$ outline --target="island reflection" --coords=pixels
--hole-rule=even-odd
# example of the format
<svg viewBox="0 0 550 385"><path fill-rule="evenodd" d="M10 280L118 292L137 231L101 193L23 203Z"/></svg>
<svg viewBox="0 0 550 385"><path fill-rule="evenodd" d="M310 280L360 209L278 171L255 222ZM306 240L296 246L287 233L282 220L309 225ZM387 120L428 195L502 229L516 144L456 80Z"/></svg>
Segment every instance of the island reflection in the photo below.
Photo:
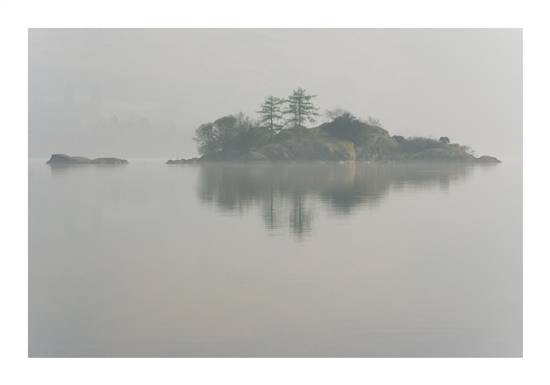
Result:
<svg viewBox="0 0 550 385"><path fill-rule="evenodd" d="M407 187L423 189L437 188L446 189L454 182L465 179L472 171L475 166L466 164L432 164L428 163L406 164L370 164L359 162L340 163L258 163L254 164L234 163L211 163L199 165L198 195L203 203L214 204L220 211L240 214L254 207L259 208L266 228L272 230L288 227L292 233L300 238L311 231L313 221L317 214L323 207L337 214L348 215L358 208L378 204L393 189L399 189Z"/></svg>

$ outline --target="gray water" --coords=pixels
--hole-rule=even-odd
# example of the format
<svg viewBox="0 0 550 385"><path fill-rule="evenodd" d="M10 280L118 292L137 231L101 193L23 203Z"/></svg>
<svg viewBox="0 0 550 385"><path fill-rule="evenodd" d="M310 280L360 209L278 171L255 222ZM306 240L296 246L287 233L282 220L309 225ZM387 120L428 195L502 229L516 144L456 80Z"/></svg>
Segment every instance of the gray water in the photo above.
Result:
<svg viewBox="0 0 550 385"><path fill-rule="evenodd" d="M505 163L494 166L441 165L305 164L244 164L169 166L159 161L135 161L123 167L87 166L52 168L41 161L29 162L29 356L502 356L522 356L522 189L521 164Z"/></svg>

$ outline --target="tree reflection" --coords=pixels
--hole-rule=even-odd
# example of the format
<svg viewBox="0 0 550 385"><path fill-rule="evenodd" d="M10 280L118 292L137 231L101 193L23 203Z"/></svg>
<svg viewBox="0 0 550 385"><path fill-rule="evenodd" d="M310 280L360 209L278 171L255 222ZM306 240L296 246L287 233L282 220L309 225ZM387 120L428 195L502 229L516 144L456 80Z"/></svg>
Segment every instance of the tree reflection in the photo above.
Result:
<svg viewBox="0 0 550 385"><path fill-rule="evenodd" d="M199 197L203 203L213 203L219 210L242 213L253 208L259 209L267 230L275 230L288 226L291 232L300 237L310 232L315 216L323 206L336 214L347 215L360 207L379 203L392 189L415 188L423 189L437 187L447 190L452 183L467 177L475 166L467 164L432 164L428 163L406 164L371 164L356 162L342 163L212 163L199 165Z"/></svg>

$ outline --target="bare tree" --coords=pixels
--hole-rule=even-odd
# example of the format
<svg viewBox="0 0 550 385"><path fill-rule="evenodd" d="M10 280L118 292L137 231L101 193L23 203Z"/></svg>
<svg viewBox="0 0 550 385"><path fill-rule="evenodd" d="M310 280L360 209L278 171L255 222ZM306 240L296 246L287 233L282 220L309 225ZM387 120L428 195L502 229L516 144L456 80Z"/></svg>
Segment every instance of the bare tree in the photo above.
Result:
<svg viewBox="0 0 550 385"><path fill-rule="evenodd" d="M324 116L330 121L331 121L337 118L346 114L351 114L350 112L344 109L340 108L336 108L331 110L326 110Z"/></svg>
<svg viewBox="0 0 550 385"><path fill-rule="evenodd" d="M379 119L376 118L371 116L368 116L367 120L367 124L371 125L372 126L381 127L381 128L383 127L382 124Z"/></svg>

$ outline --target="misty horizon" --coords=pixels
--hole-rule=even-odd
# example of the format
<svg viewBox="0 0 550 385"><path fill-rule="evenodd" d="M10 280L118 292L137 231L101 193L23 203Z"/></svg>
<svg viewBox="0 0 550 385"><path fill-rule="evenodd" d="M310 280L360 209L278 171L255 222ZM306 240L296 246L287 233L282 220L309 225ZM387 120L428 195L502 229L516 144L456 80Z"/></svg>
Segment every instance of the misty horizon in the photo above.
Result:
<svg viewBox="0 0 550 385"><path fill-rule="evenodd" d="M470 146L479 154L490 153L505 160L522 158L522 35L519 29L464 30L450 29L281 30L265 29L143 29L125 30L63 29L59 30L31 29L29 33L29 158L46 158L53 153L68 153L73 155L163 159L195 156L197 152L193 137L198 126L226 115L242 112L253 117L266 95L285 97L299 85L315 95L321 112L336 108L346 109L362 118L375 116L392 135L437 137L448 136L453 140ZM327 120L322 115L313 127Z"/></svg>

